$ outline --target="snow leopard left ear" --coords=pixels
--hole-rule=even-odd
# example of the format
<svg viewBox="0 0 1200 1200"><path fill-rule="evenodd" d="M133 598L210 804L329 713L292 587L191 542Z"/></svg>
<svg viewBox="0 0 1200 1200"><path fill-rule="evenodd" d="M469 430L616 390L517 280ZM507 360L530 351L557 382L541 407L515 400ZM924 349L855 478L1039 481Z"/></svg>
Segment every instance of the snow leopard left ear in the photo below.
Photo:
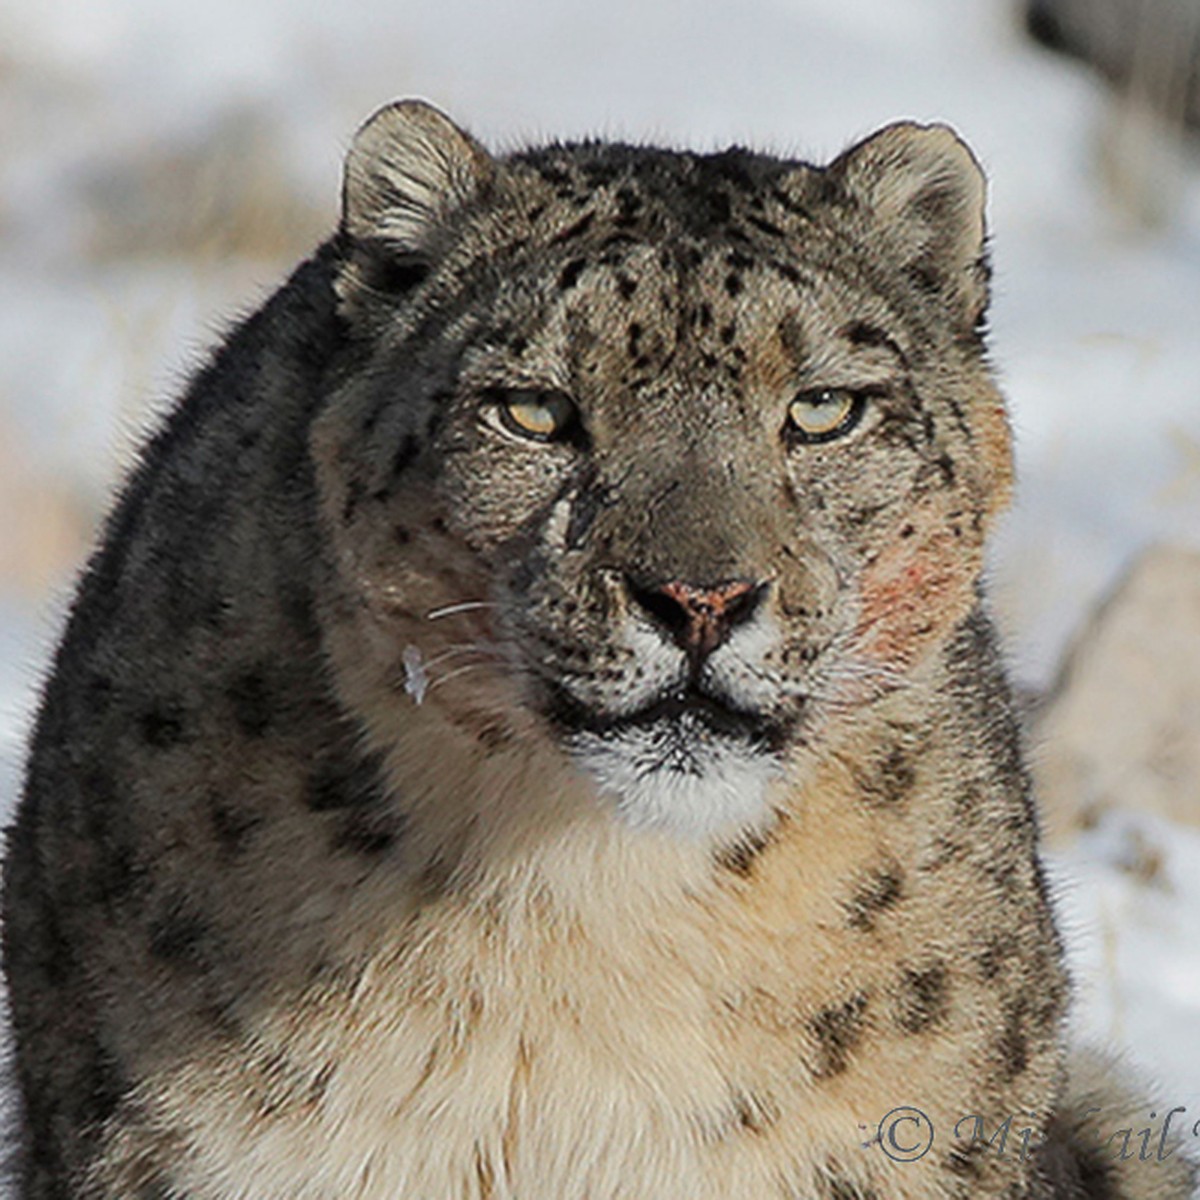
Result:
<svg viewBox="0 0 1200 1200"><path fill-rule="evenodd" d="M350 245L349 262L337 289L344 302L357 289L393 294L404 291L420 281L445 248L449 228L457 212L474 201L490 186L496 164L487 151L439 110L421 100L402 100L383 107L367 120L355 136L345 163L341 228Z"/></svg>
<svg viewBox="0 0 1200 1200"><path fill-rule="evenodd" d="M970 329L981 325L988 298L985 214L986 183L982 170L970 149L948 126L902 123L890 125L843 153L827 170L866 211L869 235L897 263L917 290L947 304L953 317Z"/></svg>

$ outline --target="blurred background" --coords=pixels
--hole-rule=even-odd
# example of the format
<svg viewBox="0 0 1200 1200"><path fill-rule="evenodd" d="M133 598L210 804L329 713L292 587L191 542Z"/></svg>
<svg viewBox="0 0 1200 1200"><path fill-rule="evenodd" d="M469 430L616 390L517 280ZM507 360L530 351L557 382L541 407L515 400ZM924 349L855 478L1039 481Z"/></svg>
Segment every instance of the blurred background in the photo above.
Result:
<svg viewBox="0 0 1200 1200"><path fill-rule="evenodd" d="M341 157L357 124L380 103L402 94L428 97L498 150L536 138L599 135L715 149L734 141L821 161L893 118L949 121L971 142L989 174L995 284L993 348L1016 428L1020 479L1017 503L993 549L992 593L1026 709L1080 998L1080 1036L1115 1039L1163 1080L1166 1100L1200 1112L1200 488L1200 0L741 0L735 5L673 0L537 3L532 0L341 0L0 0L0 814L16 800L24 739L42 671L97 525L139 442L211 344L334 226Z"/></svg>

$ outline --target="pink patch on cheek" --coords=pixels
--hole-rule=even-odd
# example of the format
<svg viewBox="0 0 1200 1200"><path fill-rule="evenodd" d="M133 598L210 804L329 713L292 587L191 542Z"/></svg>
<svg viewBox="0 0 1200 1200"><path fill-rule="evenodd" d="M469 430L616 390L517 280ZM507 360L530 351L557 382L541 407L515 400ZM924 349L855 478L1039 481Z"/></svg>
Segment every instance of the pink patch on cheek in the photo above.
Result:
<svg viewBox="0 0 1200 1200"><path fill-rule="evenodd" d="M901 542L880 555L865 575L861 592L862 610L856 633L861 650L879 663L899 668L910 664L934 640L963 618L973 602L973 583L979 569L979 553L944 531L935 531L920 542Z"/></svg>

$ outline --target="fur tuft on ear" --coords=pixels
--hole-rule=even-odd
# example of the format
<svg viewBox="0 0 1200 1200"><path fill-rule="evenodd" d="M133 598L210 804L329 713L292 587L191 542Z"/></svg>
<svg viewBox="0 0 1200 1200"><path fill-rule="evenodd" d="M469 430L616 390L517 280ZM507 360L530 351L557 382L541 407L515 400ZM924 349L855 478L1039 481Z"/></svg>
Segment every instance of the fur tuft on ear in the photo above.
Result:
<svg viewBox="0 0 1200 1200"><path fill-rule="evenodd" d="M985 177L970 149L948 126L893 123L845 152L827 170L864 209L883 246L922 291L938 296L968 328L980 324L988 298L988 272L985 256Z"/></svg>
<svg viewBox="0 0 1200 1200"><path fill-rule="evenodd" d="M422 101L409 99L389 104L370 117L356 134L345 163L341 228L352 244L351 260L340 290L346 297L346 285L364 285L375 291L402 291L423 276L438 251L439 237L450 217L486 190L495 172L494 161L483 147L436 108Z"/></svg>

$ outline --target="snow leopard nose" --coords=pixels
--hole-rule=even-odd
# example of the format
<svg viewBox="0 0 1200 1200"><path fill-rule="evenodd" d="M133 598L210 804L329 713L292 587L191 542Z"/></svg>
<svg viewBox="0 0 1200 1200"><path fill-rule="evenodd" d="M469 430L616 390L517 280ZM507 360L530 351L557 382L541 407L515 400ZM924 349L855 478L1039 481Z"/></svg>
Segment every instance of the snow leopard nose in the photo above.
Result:
<svg viewBox="0 0 1200 1200"><path fill-rule="evenodd" d="M711 586L696 586L677 580L649 587L639 586L630 581L629 591L634 601L693 659L702 659L726 641L734 629L752 616L767 586L743 581L731 581Z"/></svg>

